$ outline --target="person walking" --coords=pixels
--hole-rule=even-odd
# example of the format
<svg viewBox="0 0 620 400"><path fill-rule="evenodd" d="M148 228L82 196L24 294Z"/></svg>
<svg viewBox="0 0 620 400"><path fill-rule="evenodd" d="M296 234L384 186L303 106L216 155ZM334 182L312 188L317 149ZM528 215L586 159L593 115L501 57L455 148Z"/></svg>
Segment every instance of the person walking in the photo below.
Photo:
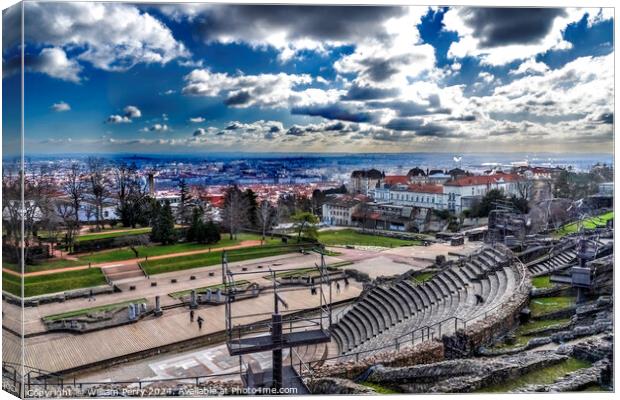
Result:
<svg viewBox="0 0 620 400"><path fill-rule="evenodd" d="M193 322L194 320L194 310L190 310L190 322Z"/></svg>
<svg viewBox="0 0 620 400"><path fill-rule="evenodd" d="M199 329L202 329L202 325L204 320L203 318L199 316L197 319L197 321Z"/></svg>

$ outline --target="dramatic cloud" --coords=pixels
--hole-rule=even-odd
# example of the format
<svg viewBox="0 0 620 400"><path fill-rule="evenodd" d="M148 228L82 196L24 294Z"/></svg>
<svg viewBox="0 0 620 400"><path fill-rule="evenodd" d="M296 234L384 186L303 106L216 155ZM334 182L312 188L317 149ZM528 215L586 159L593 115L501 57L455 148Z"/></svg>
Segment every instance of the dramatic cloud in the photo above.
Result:
<svg viewBox="0 0 620 400"><path fill-rule="evenodd" d="M81 81L80 74L82 67L74 60L69 59L62 48L50 47L42 49L38 54L32 54L26 53L24 57L24 66L26 71L46 74L52 77L66 81L77 83ZM20 56L14 56L3 62L3 77L5 78L21 72L21 67L22 61Z"/></svg>
<svg viewBox="0 0 620 400"><path fill-rule="evenodd" d="M281 59L288 60L301 50L311 50L323 52L328 49L346 44L356 44L369 38L385 39L389 34L385 25L386 21L399 16L406 12L407 8L397 7L357 7L335 6L297 6L275 5L197 5L190 7L169 5L161 7L162 12L178 20L185 18L192 20L199 35L208 43L245 43L255 48L272 47L279 51Z"/></svg>
<svg viewBox="0 0 620 400"><path fill-rule="evenodd" d="M462 58L468 56L480 57L483 63L493 65L502 65L520 59L525 59L552 49L559 50L571 48L571 44L563 39L562 35L568 24L579 21L587 13L598 13L599 10L550 8L480 8L452 8L445 14L443 22L446 30L457 32L460 40L451 44L448 55L452 57Z"/></svg>
<svg viewBox="0 0 620 400"><path fill-rule="evenodd" d="M253 106L268 108L284 108L294 105L304 105L325 103L340 96L340 91L334 90L326 90L314 88L303 88L303 86L311 84L313 80L311 76L306 74L298 75L281 73L277 74L239 75L234 76L223 73L214 73L206 69L196 69L184 77L186 83L181 92L186 95L213 97L223 96L225 104L231 107L242 108Z"/></svg>
<svg viewBox="0 0 620 400"><path fill-rule="evenodd" d="M61 3L49 2L45 3L29 2L24 5L27 20L38 22L25 24L25 42L38 45L55 46L39 56L48 56L47 62L56 61L57 69L37 69L53 77L77 82L78 60L88 62L97 68L110 71L123 71L139 63L153 63L164 64L176 58L186 58L192 56L182 43L176 41L171 32L165 25L149 14L141 11L135 6L116 3L67 2ZM71 59L67 59L64 51L74 54Z"/></svg>
<svg viewBox="0 0 620 400"><path fill-rule="evenodd" d="M69 104L63 101L58 102L60 103L54 103L51 107L52 110L56 112L63 112L71 110L71 108Z"/></svg>

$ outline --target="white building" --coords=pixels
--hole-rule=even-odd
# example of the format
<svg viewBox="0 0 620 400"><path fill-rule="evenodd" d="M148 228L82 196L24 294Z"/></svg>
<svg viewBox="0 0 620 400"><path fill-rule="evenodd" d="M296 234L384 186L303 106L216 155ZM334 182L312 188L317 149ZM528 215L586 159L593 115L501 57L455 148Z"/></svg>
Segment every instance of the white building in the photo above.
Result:
<svg viewBox="0 0 620 400"><path fill-rule="evenodd" d="M493 175L469 176L459 178L445 183L443 192L447 200L447 209L454 213L458 214L464 210L471 208L474 203L487 194L490 190L497 189L501 191L507 196L518 195L518 184L521 179L518 175L510 174L497 174Z"/></svg>
<svg viewBox="0 0 620 400"><path fill-rule="evenodd" d="M396 205L435 209L445 209L447 204L446 197L443 192L443 188L441 185L419 184L412 184L408 185L396 185L389 188L386 187L374 189L374 199L378 202L389 202Z"/></svg>
<svg viewBox="0 0 620 400"><path fill-rule="evenodd" d="M328 225L350 226L353 225L352 217L359 207L362 201L347 196L345 197L335 197L327 200L322 207L322 222Z"/></svg>

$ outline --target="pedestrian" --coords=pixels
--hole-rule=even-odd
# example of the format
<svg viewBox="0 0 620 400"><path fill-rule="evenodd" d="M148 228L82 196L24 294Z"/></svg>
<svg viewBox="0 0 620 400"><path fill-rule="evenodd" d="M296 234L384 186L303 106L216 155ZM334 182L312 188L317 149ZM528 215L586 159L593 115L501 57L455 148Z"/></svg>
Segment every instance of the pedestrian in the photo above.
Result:
<svg viewBox="0 0 620 400"><path fill-rule="evenodd" d="M89 301L94 301L93 290L91 289L90 288L88 301L91 302Z"/></svg>
<svg viewBox="0 0 620 400"><path fill-rule="evenodd" d="M344 278L344 284L346 288L349 284L349 281L347 277Z"/></svg>
<svg viewBox="0 0 620 400"><path fill-rule="evenodd" d="M340 293L340 285L337 281L336 286L336 292L339 293Z"/></svg>
<svg viewBox="0 0 620 400"><path fill-rule="evenodd" d="M194 310L190 310L190 322L193 322L194 320Z"/></svg>
<svg viewBox="0 0 620 400"><path fill-rule="evenodd" d="M203 318L199 316L197 319L197 321L199 329L202 329L202 325L204 320Z"/></svg>

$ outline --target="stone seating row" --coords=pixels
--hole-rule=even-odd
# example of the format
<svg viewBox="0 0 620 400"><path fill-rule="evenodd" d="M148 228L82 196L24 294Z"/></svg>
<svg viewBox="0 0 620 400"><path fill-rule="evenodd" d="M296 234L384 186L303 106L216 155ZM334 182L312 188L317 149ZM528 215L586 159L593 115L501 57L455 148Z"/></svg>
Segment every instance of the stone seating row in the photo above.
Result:
<svg viewBox="0 0 620 400"><path fill-rule="evenodd" d="M394 284L375 287L365 296L357 301L340 319L332 328L332 335L340 354L374 349L393 342L397 338L422 327L434 325L452 317L467 318L476 313L483 314L485 310L495 307L506 295L510 295L509 286L518 280L507 256L489 246L465 262L462 267L453 267L437 273L433 278L422 284L416 284L412 281L402 280Z"/></svg>

